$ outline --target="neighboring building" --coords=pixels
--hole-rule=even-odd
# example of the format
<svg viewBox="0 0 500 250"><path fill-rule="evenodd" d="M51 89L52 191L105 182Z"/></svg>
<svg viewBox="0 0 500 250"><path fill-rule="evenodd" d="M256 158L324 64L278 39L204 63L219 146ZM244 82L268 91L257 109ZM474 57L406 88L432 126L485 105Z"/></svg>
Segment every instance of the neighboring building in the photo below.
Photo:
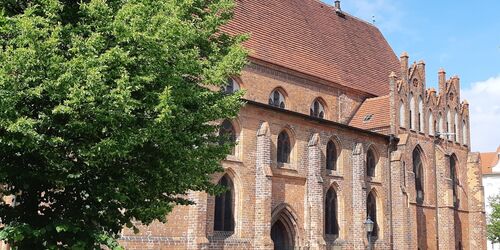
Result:
<svg viewBox="0 0 500 250"><path fill-rule="evenodd" d="M178 206L167 218L168 224L155 223L141 228L141 233L136 235L128 229L124 229L121 242L128 249L364 249L368 244L364 223L368 216L375 222L373 237L375 249L486 249L484 205L479 155L469 151L469 108L467 102L460 100L460 82L457 76L447 79L444 70L438 72L439 92L426 88L425 62L410 64L407 53L398 58L377 28L342 11L338 0L335 7L315 0L238 0L234 20L223 29L230 33L250 33L251 39L244 44L250 51L250 63L240 75L230 80L226 90L245 89L247 103L236 120L223 122L221 133L231 133L238 143L233 152L222 164L226 172L213 176L213 181L230 188L228 192L216 197L194 191L187 196L198 204L194 206ZM454 133L437 140L438 133Z"/></svg>
<svg viewBox="0 0 500 250"><path fill-rule="evenodd" d="M500 195L500 145L495 152L480 153L480 157L481 161L483 178L484 192L486 207L486 214L491 214L491 208L488 204L489 198L496 195ZM487 247L488 250L500 250L500 243L493 244L488 240Z"/></svg>

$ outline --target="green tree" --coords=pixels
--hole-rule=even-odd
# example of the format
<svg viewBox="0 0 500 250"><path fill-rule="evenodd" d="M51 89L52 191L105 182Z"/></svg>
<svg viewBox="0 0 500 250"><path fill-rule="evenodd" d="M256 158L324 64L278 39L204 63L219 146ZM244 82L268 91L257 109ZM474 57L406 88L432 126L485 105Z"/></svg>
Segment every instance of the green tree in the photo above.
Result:
<svg viewBox="0 0 500 250"><path fill-rule="evenodd" d="M491 213L488 217L487 231L489 240L496 243L500 243L500 195L496 195L496 196L491 197L489 201L489 205L491 209Z"/></svg>
<svg viewBox="0 0 500 250"><path fill-rule="evenodd" d="M220 162L230 150L230 142L220 145L214 121L235 117L242 106L241 93L227 94L217 91L231 75L237 75L246 63L246 52L240 44L246 37L225 35L219 28L230 20L234 4L232 0L1 0L0 5L0 179L3 197L15 197L15 203L0 202L0 238L18 249L93 249L102 244L119 249L116 239L123 226L134 228L132 221L148 224L155 220L163 221L175 205L185 205L191 203L185 198L188 190L216 192L221 190L210 181L210 174L221 170Z"/></svg>

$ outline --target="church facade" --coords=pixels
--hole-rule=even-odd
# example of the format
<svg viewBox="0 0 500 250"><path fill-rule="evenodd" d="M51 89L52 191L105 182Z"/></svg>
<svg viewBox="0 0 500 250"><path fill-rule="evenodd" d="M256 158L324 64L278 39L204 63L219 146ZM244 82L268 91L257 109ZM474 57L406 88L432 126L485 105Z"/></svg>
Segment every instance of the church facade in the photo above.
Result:
<svg viewBox="0 0 500 250"><path fill-rule="evenodd" d="M426 70L424 61L410 63L407 53L397 57L377 28L342 11L338 1L332 6L313 0L296 1L280 0L238 0L234 18L223 30L231 34L249 33L251 37L244 45L250 50L249 63L240 75L229 79L226 91L244 90L246 103L235 120L221 121L221 133L229 133L238 144L222 163L225 172L213 175L213 181L228 188L227 192L216 197L200 192L192 192L188 196L197 205L176 207L168 216L166 224L154 223L148 226L139 226L141 233L135 234L129 229L123 229L121 242L126 249L365 249L372 242L374 249L486 249L485 221L480 161L478 154L470 152L469 105L460 98L460 80L457 76L447 77L444 70L439 70L436 78L438 90L426 87ZM369 238L365 225L368 219L375 223Z"/></svg>

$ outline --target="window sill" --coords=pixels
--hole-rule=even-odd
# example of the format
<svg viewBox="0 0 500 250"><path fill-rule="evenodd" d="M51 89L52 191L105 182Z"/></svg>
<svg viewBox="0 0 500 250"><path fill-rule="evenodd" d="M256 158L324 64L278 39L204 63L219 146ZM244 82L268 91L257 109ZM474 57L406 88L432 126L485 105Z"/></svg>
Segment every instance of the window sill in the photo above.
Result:
<svg viewBox="0 0 500 250"><path fill-rule="evenodd" d="M227 155L225 160L228 161L233 162L242 163L241 159L238 156L234 155Z"/></svg>
<svg viewBox="0 0 500 250"><path fill-rule="evenodd" d="M338 170L334 170L326 169L326 175L332 177L343 177L343 176L342 172Z"/></svg>

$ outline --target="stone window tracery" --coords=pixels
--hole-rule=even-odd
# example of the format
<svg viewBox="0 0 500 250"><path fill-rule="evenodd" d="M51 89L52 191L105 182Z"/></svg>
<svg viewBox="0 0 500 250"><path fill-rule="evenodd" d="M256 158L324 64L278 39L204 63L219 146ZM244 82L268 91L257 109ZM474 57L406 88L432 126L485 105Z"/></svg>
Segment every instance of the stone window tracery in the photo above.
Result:
<svg viewBox="0 0 500 250"><path fill-rule="evenodd" d="M283 94L280 90L276 89L272 91L270 95L268 104L270 105L284 109L285 107L285 99Z"/></svg>
<svg viewBox="0 0 500 250"><path fill-rule="evenodd" d="M325 112L324 105L317 99L311 104L310 111L310 115L314 117L321 118L323 119L325 116Z"/></svg>
<svg viewBox="0 0 500 250"><path fill-rule="evenodd" d="M240 88L239 84L233 79L231 78L230 77L227 81L227 82L223 89L225 93L230 94L235 92L239 90Z"/></svg>

